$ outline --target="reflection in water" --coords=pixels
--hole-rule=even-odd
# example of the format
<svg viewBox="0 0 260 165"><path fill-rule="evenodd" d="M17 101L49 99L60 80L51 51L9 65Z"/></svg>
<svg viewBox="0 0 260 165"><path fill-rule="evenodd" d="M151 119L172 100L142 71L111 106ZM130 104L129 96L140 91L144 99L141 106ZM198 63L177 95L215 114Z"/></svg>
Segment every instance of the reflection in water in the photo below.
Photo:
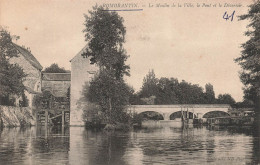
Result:
<svg viewBox="0 0 260 165"><path fill-rule="evenodd" d="M32 128L22 129L16 128L8 129L6 128L0 131L0 164L15 164L19 165L26 164L67 164L76 165L87 164L91 165L102 164L121 165L128 164L132 165L141 164L230 164L255 164L259 163L259 134L254 132L251 128L243 128L231 127L227 128L217 127L162 127L142 129L129 132L117 132L95 131L87 130L81 127L73 127L63 130L60 128L53 128L47 131L42 127L37 129L33 126Z"/></svg>

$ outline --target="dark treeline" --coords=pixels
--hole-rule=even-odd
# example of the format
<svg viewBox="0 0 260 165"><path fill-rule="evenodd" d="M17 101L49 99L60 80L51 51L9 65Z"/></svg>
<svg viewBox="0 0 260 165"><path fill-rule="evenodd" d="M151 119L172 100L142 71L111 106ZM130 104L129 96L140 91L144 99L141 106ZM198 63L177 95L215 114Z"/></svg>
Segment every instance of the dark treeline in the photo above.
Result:
<svg viewBox="0 0 260 165"><path fill-rule="evenodd" d="M52 64L48 67L43 70L42 72L45 73L70 73L70 71L69 70L65 70L64 68L59 66L58 64L54 63Z"/></svg>
<svg viewBox="0 0 260 165"><path fill-rule="evenodd" d="M167 77L156 78L154 71L152 69L144 78L142 87L140 91L136 93L134 93L130 99L130 103L133 105L142 104L155 104L159 105L168 104L229 104L236 107L240 107L243 106L247 107L252 103L248 102L238 103L234 100L230 94L220 94L216 98L213 86L209 83L205 85L205 90L197 84L193 84L185 81L184 80L180 81L176 78L165 78Z"/></svg>

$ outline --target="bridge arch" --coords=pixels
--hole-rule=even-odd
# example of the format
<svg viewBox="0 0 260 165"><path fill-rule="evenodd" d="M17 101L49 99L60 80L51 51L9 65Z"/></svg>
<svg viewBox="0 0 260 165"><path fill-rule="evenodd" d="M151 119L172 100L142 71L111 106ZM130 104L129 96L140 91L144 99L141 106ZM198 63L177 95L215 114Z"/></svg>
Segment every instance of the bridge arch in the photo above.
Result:
<svg viewBox="0 0 260 165"><path fill-rule="evenodd" d="M217 110L213 110L215 111L211 111L206 113L201 117L204 118L210 118L219 117L223 117L230 116L230 114L226 112Z"/></svg>
<svg viewBox="0 0 260 165"><path fill-rule="evenodd" d="M182 108L183 112L187 111L190 112L190 116L193 116L192 113L194 113L194 117L198 118L202 118L204 115L205 114L212 111L219 111L228 112L230 108L230 106L225 104L178 104L175 105L132 105L128 107L128 111L131 112L133 112L137 114L148 111L152 111L160 113L163 117L164 120L170 120L170 116L171 114L171 120L176 117L173 115L172 114L175 112L181 111Z"/></svg>
<svg viewBox="0 0 260 165"><path fill-rule="evenodd" d="M169 120L175 120L177 118L181 118L183 114L186 118L187 116L187 111L182 111L184 112L180 111L176 111L176 112L170 114L169 118L171 119ZM197 117L198 116L194 114L196 113L189 112L188 114L190 115L188 115L189 119L192 119L193 118L193 114L195 119Z"/></svg>
<svg viewBox="0 0 260 165"><path fill-rule="evenodd" d="M144 111L138 114L139 115L144 119L151 120L164 120L164 116L160 113L155 111Z"/></svg>

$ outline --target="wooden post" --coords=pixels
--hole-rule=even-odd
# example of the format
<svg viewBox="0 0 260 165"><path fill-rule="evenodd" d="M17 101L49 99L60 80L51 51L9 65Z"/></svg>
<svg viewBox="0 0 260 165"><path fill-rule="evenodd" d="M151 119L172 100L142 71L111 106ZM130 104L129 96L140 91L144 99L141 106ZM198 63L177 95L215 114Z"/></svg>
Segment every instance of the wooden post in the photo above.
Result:
<svg viewBox="0 0 260 165"><path fill-rule="evenodd" d="M183 113L182 106L181 109L181 116L182 122L184 118Z"/></svg>
<svg viewBox="0 0 260 165"><path fill-rule="evenodd" d="M187 107L187 123L189 123L189 111Z"/></svg>
<svg viewBox="0 0 260 165"><path fill-rule="evenodd" d="M45 110L45 137L47 140L48 136L48 110Z"/></svg>
<svg viewBox="0 0 260 165"><path fill-rule="evenodd" d="M2 127L2 120L1 113L1 109L0 111L0 130Z"/></svg>
<svg viewBox="0 0 260 165"><path fill-rule="evenodd" d="M35 124L37 128L38 126L38 111L36 109L35 114Z"/></svg>
<svg viewBox="0 0 260 165"><path fill-rule="evenodd" d="M66 126L65 125L65 114L63 110L62 112L62 127Z"/></svg>
<svg viewBox="0 0 260 165"><path fill-rule="evenodd" d="M65 113L63 109L62 114L62 135L64 135L64 131L65 121Z"/></svg>
<svg viewBox="0 0 260 165"><path fill-rule="evenodd" d="M48 124L48 110L45 110L45 127L47 130Z"/></svg>

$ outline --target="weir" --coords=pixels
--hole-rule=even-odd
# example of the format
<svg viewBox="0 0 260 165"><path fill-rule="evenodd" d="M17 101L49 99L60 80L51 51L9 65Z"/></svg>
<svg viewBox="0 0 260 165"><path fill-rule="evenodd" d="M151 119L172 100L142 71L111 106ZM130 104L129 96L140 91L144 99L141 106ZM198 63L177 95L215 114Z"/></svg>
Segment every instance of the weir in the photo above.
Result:
<svg viewBox="0 0 260 165"><path fill-rule="evenodd" d="M66 99L55 97L53 94L49 93L48 92L49 95L47 96L46 92L42 95L44 96L39 97L39 103L37 106L37 110L35 111L36 125L37 126L43 126L47 127L50 125L60 125L64 127L65 125L69 125L70 123L70 108L69 103Z"/></svg>
<svg viewBox="0 0 260 165"><path fill-rule="evenodd" d="M35 112L36 124L36 126L43 126L48 127L50 125L60 125L64 127L65 125L69 125L69 110L60 110L46 109L42 109L44 110L39 110Z"/></svg>
<svg viewBox="0 0 260 165"><path fill-rule="evenodd" d="M180 119L176 119L174 120L148 120L142 121L142 127L147 128L154 128L169 127L176 127L178 128L182 126L183 124L182 120ZM192 126L192 123L191 124Z"/></svg>

